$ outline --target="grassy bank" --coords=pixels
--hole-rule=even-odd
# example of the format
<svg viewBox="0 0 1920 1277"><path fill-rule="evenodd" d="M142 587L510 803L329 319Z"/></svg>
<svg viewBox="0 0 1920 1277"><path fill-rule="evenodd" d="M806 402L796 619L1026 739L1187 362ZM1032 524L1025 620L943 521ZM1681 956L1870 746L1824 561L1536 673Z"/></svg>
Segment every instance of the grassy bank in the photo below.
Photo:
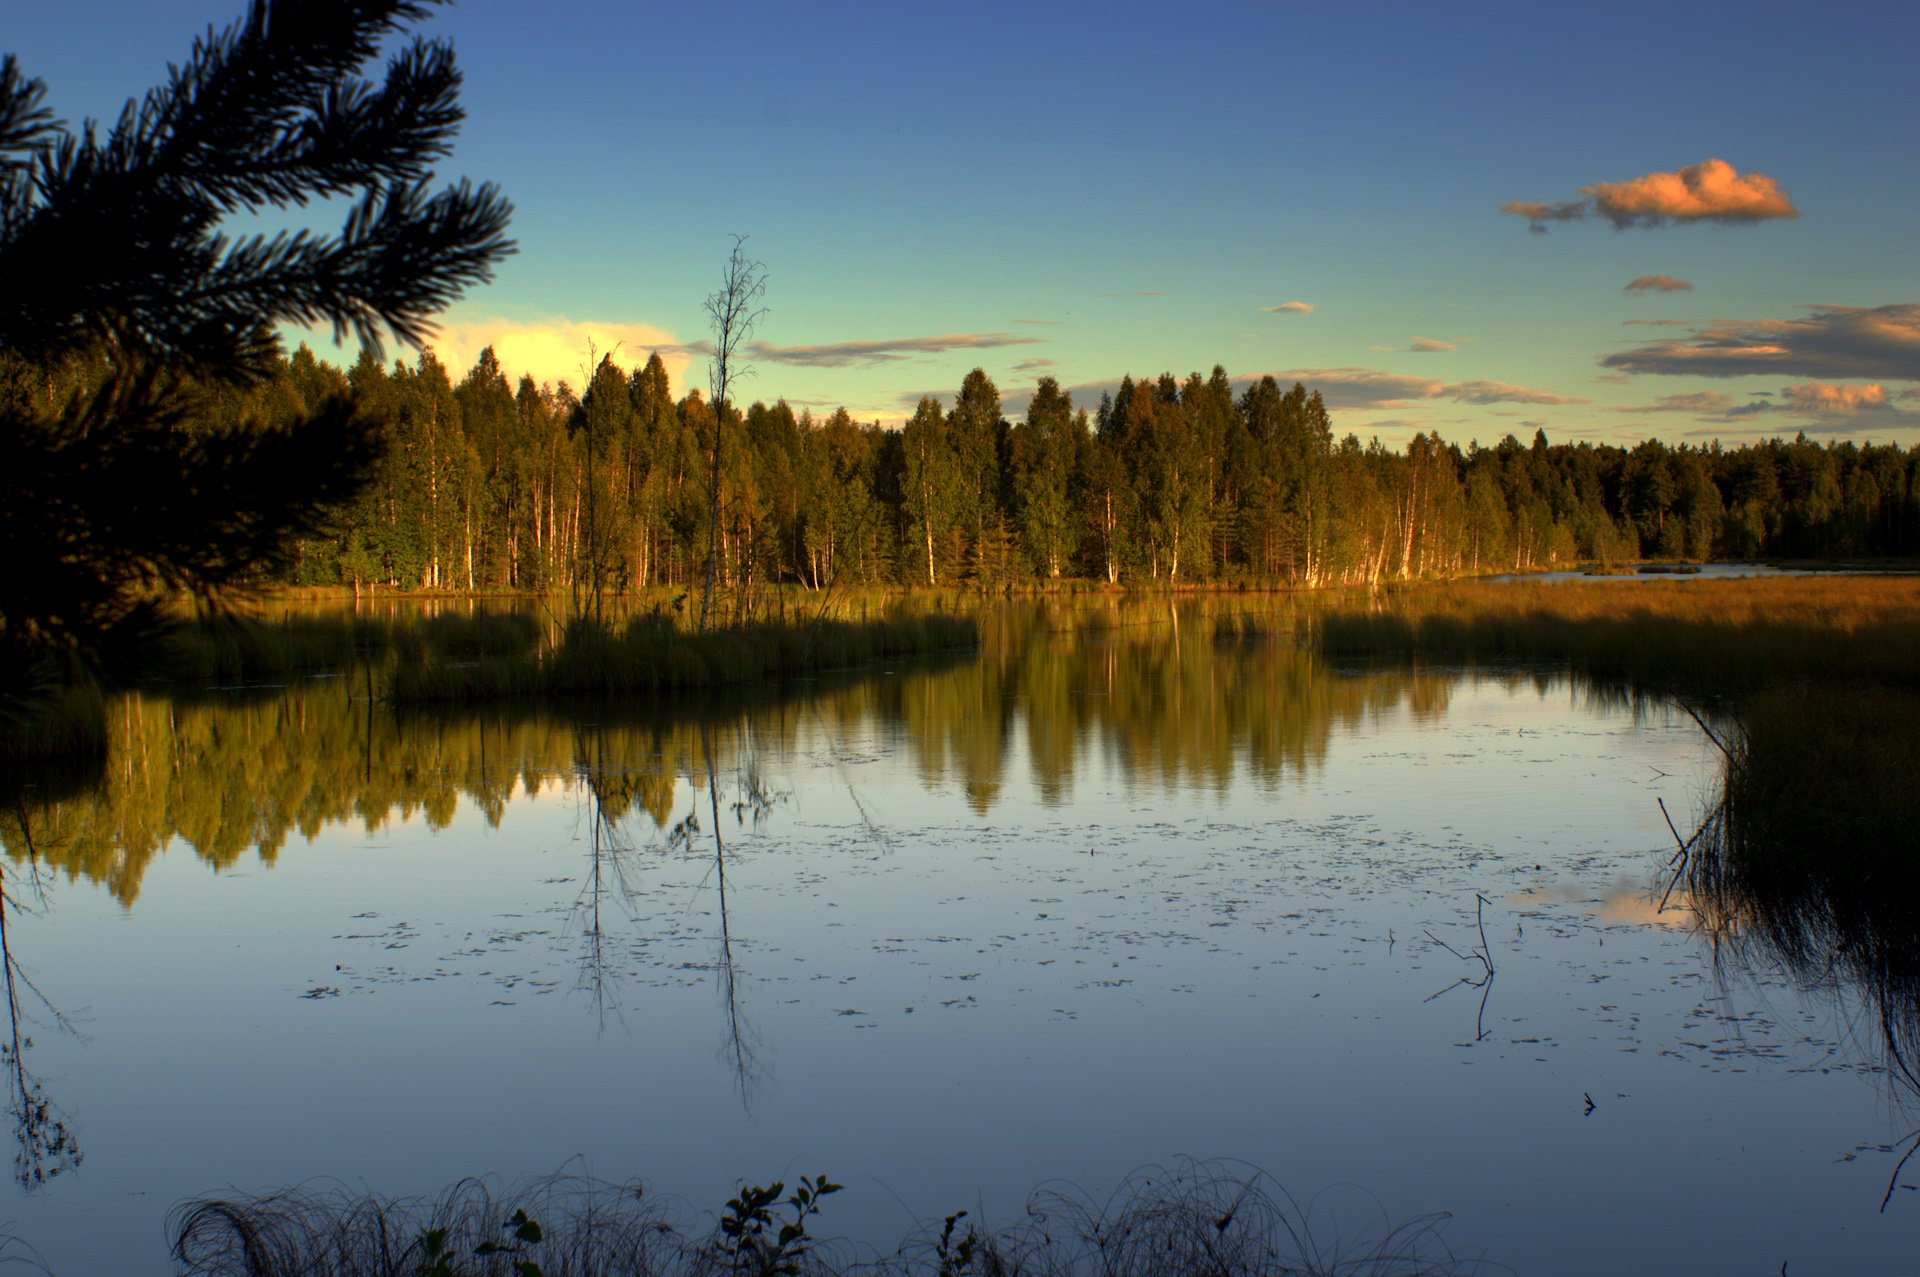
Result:
<svg viewBox="0 0 1920 1277"><path fill-rule="evenodd" d="M1304 613L1300 622L1323 653L1334 657L1432 660L1460 664L1536 661L1559 663L1593 678L1626 681L1644 690L1700 697L1738 697L1787 682L1864 683L1920 689L1920 579L1852 577L1652 582L1641 583L1465 584L1414 587L1373 597L1332 602L1326 610Z"/></svg>

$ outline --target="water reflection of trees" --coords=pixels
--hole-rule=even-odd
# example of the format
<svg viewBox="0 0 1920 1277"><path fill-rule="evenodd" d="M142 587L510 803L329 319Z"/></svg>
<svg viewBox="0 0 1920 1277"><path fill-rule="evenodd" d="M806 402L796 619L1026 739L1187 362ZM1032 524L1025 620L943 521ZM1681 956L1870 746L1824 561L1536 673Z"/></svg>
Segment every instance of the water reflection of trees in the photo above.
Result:
<svg viewBox="0 0 1920 1277"><path fill-rule="evenodd" d="M111 745L105 773L93 787L57 797L39 789L18 793L19 814L0 814L0 842L17 862L25 853L24 821L30 821L43 865L101 885L130 907L152 858L174 840L221 869L252 853L270 864L296 834L310 840L331 825L358 825L373 833L392 822L420 818L436 829L449 824L463 798L494 824L514 799L544 785L594 783L601 816L616 824L641 811L662 831L670 824L677 778L707 771L737 772L749 737L767 754L836 748L874 736L899 742L928 784L958 781L976 812L988 812L1005 794L1010 755L1019 747L1042 802L1070 801L1076 771L1096 758L1145 783L1225 786L1237 774L1267 786L1322 765L1334 735L1394 711L1426 716L1443 711L1458 675L1401 668L1341 673L1287 641L1215 643L1213 604L1175 607L1163 600L1097 606L1039 602L989 613L986 650L978 660L907 664L887 673L766 690L755 696L668 708L501 703L460 711L397 714L369 700L352 677L311 682L244 699L127 695L109 708ZM580 767L581 722L590 720L606 766ZM745 728L703 741L700 725L736 714Z"/></svg>

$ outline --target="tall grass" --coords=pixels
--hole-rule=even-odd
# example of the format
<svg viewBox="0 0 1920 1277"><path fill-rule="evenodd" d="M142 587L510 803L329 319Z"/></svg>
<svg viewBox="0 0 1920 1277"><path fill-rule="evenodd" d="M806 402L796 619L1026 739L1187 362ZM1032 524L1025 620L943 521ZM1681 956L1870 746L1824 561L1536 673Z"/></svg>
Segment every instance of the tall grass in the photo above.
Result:
<svg viewBox="0 0 1920 1277"><path fill-rule="evenodd" d="M1549 661L1595 678L1625 680L1647 690L1711 696L1738 696L1787 681L1868 681L1898 686L1920 686L1920 578L1795 578L1641 583L1467 584L1412 588L1363 603L1336 604L1308 622L1313 641L1327 656L1418 659L1459 663Z"/></svg>
<svg viewBox="0 0 1920 1277"><path fill-rule="evenodd" d="M254 1198L198 1200L176 1209L169 1228L179 1272L201 1277L408 1277L422 1271L421 1239L428 1229L445 1229L462 1277L508 1277L523 1260L536 1263L545 1277L711 1277L766 1272L912 1277L1404 1277L1494 1271L1453 1254L1442 1237L1443 1214L1394 1224L1370 1198L1359 1221L1321 1200L1302 1206L1258 1171L1235 1163L1189 1163L1137 1172L1104 1200L1068 1187L1047 1187L1032 1193L1022 1222L997 1231L977 1231L961 1215L917 1227L888 1254L846 1243L808 1244L769 1269L743 1253L705 1216L636 1184L615 1185L574 1177L544 1179L498 1194L483 1181L470 1180L433 1199L406 1200L334 1191L297 1190ZM500 1239L502 1222L518 1209L541 1225L543 1240L519 1253L468 1257L484 1242Z"/></svg>

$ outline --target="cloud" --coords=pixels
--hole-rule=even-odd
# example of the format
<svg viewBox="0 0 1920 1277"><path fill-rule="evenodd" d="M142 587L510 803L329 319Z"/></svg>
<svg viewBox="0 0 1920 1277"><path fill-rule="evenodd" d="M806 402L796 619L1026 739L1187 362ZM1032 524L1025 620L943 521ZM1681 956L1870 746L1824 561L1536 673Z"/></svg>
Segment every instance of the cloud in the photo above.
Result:
<svg viewBox="0 0 1920 1277"><path fill-rule="evenodd" d="M1652 172L1623 182L1594 182L1579 189L1584 199L1554 203L1511 201L1501 206L1501 212L1526 217L1534 233L1544 232L1548 223L1581 220L1593 213L1605 218L1617 229L1662 227L1674 222L1713 222L1721 224L1748 224L1763 220L1793 218L1800 214L1785 191L1772 178L1754 171L1741 175L1727 162L1714 158L1670 172Z"/></svg>
<svg viewBox="0 0 1920 1277"><path fill-rule="evenodd" d="M1263 313L1276 314L1309 314L1316 308L1313 304L1299 300L1291 300L1278 305L1262 307Z"/></svg>
<svg viewBox="0 0 1920 1277"><path fill-rule="evenodd" d="M1590 210L1589 202L1581 200L1554 203L1528 201L1510 201L1500 206L1501 212L1528 218L1530 231L1537 234L1546 234L1547 223L1571 221L1584 219Z"/></svg>
<svg viewBox="0 0 1920 1277"><path fill-rule="evenodd" d="M1164 291L1156 290L1133 290L1129 291L1113 291L1098 293L1097 297L1108 298L1133 297L1145 297L1152 298L1163 297L1167 295Z"/></svg>
<svg viewBox="0 0 1920 1277"><path fill-rule="evenodd" d="M1410 407L1422 401L1447 400L1478 405L1508 403L1555 405L1586 404L1588 399L1565 396L1504 382L1487 380L1448 383L1438 379L1397 374L1362 367L1306 368L1236 375L1229 379L1237 395L1268 374L1285 390L1298 381L1310 391L1319 391L1330 409L1352 411ZM1114 394L1121 380L1117 377L1065 386L1077 408L1096 409L1103 394ZM1003 389L1003 412L1011 421L1025 414L1033 389ZM899 402L909 413L918 403L920 392L900 395ZM934 392L935 399L950 400L953 392ZM1152 378L1135 377L1135 383L1152 385ZM1369 422L1369 428L1381 427L1384 423Z"/></svg>
<svg viewBox="0 0 1920 1277"><path fill-rule="evenodd" d="M1783 388L1782 395L1786 402L1780 408L1824 415L1840 414L1853 415L1865 412L1888 411L1891 407L1883 385L1876 383L1863 385L1855 384L1808 383Z"/></svg>
<svg viewBox="0 0 1920 1277"><path fill-rule="evenodd" d="M1367 408L1405 405L1419 400L1447 399L1479 405L1508 402L1550 405L1584 404L1587 400L1491 379L1449 383L1437 379L1396 374L1358 367L1292 369L1271 374L1283 387L1299 381L1310 390L1319 390L1330 408ZM1255 381L1263 373L1234 378L1236 385Z"/></svg>
<svg viewBox="0 0 1920 1277"><path fill-rule="evenodd" d="M1920 425L1920 414L1898 408L1881 383L1862 384L1811 382L1781 388L1777 403L1772 392L1755 392L1754 400L1738 405L1732 397L1714 390L1666 396L1648 405L1615 408L1610 411L1623 414L1683 413L1710 420L1733 422L1750 417L1785 414L1800 418L1812 428L1824 428L1817 423L1845 419L1857 423L1864 419L1891 426Z"/></svg>
<svg viewBox="0 0 1920 1277"><path fill-rule="evenodd" d="M1051 326L1061 324L1061 320L1024 317L1011 321L1017 324L1035 326Z"/></svg>
<svg viewBox="0 0 1920 1277"><path fill-rule="evenodd" d="M1487 404L1504 402L1549 405L1568 405L1589 403L1585 398L1563 396L1540 390L1495 380L1474 380L1447 386L1443 392L1446 397L1473 404Z"/></svg>
<svg viewBox="0 0 1920 1277"><path fill-rule="evenodd" d="M1023 360L1013 365L1012 371L1019 373L1029 373L1040 372L1057 366L1056 361L1049 358L1035 357Z"/></svg>
<svg viewBox="0 0 1920 1277"><path fill-rule="evenodd" d="M1624 414L1686 413L1709 416L1724 416L1735 409L1734 399L1715 390L1666 396L1648 405L1617 407L1609 411Z"/></svg>
<svg viewBox="0 0 1920 1277"><path fill-rule="evenodd" d="M650 324L551 317L531 320L494 317L459 318L443 317L431 348L456 383L474 366L481 350L491 345L509 383L516 383L524 373L540 384L565 382L580 390L590 342L600 356L611 352L616 363L627 368L643 365L651 353L659 352L677 394L682 388L691 360L706 353L706 343L680 344L670 332Z"/></svg>
<svg viewBox="0 0 1920 1277"><path fill-rule="evenodd" d="M1409 348L1410 352L1425 353L1441 353L1455 351L1458 347L1456 343L1419 336L1414 336Z"/></svg>
<svg viewBox="0 0 1920 1277"><path fill-rule="evenodd" d="M1827 305L1810 307L1807 317L1793 320L1719 321L1695 328L1688 338L1663 340L1605 357L1601 364L1631 373L1725 377L1752 375L1786 375L1832 380L1853 379L1920 381L1920 304L1905 303L1868 308Z"/></svg>
<svg viewBox="0 0 1920 1277"><path fill-rule="evenodd" d="M1665 275L1644 275L1634 279L1622 288L1624 292L1667 292L1692 291L1692 284L1688 281Z"/></svg>
<svg viewBox="0 0 1920 1277"><path fill-rule="evenodd" d="M1712 159L1672 172L1653 172L1625 182L1598 182L1582 188L1582 193L1592 197L1596 211L1618 227L1665 225L1669 220L1735 223L1798 217L1799 211L1773 179L1755 171L1741 176L1729 163L1716 159Z"/></svg>
<svg viewBox="0 0 1920 1277"><path fill-rule="evenodd" d="M900 338L813 345L777 346L763 342L753 343L748 351L754 359L772 363L817 367L869 366L907 359L914 356L966 349L983 349L1038 343L1041 339L1004 333L957 333L937 336Z"/></svg>

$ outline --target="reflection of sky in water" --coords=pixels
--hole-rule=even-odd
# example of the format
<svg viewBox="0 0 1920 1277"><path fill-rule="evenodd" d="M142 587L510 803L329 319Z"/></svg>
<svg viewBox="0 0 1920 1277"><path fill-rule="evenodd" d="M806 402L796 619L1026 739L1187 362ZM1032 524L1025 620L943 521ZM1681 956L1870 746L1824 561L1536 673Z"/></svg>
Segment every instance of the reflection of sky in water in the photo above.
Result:
<svg viewBox="0 0 1920 1277"><path fill-rule="evenodd" d="M850 1186L829 1208L828 1224L891 1246L919 1218L965 1209L1005 1222L1041 1180L1064 1176L1100 1196L1134 1166L1183 1154L1245 1158L1305 1198L1331 1183L1363 1186L1399 1218L1449 1209L1448 1239L1529 1272L1889 1270L1909 1253L1913 1202L1875 1215L1902 1123L1859 1063L1843 1014L1782 987L1722 990L1692 936L1654 921L1649 893L1672 845L1655 797L1684 821L1711 784L1711 760L1686 717L1597 709L1576 691L1465 681L1419 712L1392 694L1328 727L1310 766L1262 771L1231 732L1223 765L1158 767L1113 724L1087 719L1072 731L1070 795L1035 777L1033 726L1011 715L990 803L959 747L943 762L896 720L802 714L791 729L720 747L728 904L743 1049L754 1066L743 1107L720 992L716 882L704 792L678 782L668 823L700 812L702 835L676 847L643 811L616 827L627 893L602 900L605 1007L582 990L592 805L578 784L508 802L496 829L467 801L437 834L419 820L340 828L216 875L178 847L149 866L134 909L85 884L55 886L50 914L16 923L16 946L88 1039L41 1035L34 1066L74 1114L89 1158L76 1178L11 1203L6 1216L66 1274L158 1263L163 1212L185 1194L331 1177L385 1191L431 1190L480 1169L516 1176L573 1165L717 1206L736 1181L825 1171ZM1476 1041L1479 993L1465 987L1479 892L1496 973ZM754 757L772 807L736 815L742 755Z"/></svg>

